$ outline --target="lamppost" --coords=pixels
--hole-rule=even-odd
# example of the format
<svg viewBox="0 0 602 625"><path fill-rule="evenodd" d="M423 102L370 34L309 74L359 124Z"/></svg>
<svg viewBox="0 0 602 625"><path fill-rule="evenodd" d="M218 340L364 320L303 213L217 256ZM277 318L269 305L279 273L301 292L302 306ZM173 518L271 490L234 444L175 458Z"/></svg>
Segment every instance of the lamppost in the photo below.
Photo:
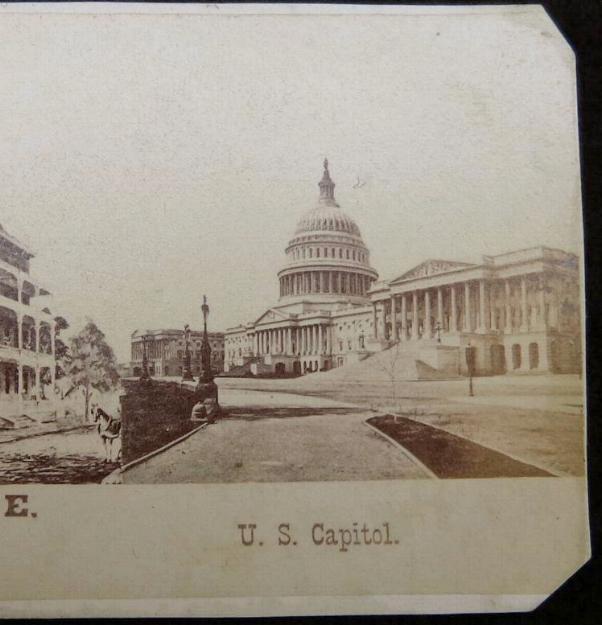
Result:
<svg viewBox="0 0 602 625"><path fill-rule="evenodd" d="M211 347L208 339L207 326L207 320L209 313L209 307L207 303L207 299L205 295L203 295L203 302L201 309L203 316L203 334L201 348L201 373L199 382L208 383L213 382L213 376L211 368Z"/></svg>
<svg viewBox="0 0 602 625"><path fill-rule="evenodd" d="M475 368L476 360L476 347L471 346L470 341L465 349L465 354L469 377L469 395L470 397L474 396L473 387L473 376Z"/></svg>
<svg viewBox="0 0 602 625"><path fill-rule="evenodd" d="M184 327L185 349L182 381L193 381L193 377L191 369L190 337L190 329L188 323Z"/></svg>
<svg viewBox="0 0 602 625"><path fill-rule="evenodd" d="M437 342L440 343L441 343L441 325L439 321L437 321L436 324L435 329L437 337Z"/></svg>
<svg viewBox="0 0 602 625"><path fill-rule="evenodd" d="M201 348L201 373L196 387L197 403L193 409L192 420L197 420L199 415L203 415L212 423L220 413L220 409L218 403L218 388L214 381L214 377L211 367L211 348L209 342L207 330L207 320L209 313L209 308L206 297L204 294L201 309L203 316L203 332Z"/></svg>
<svg viewBox="0 0 602 625"><path fill-rule="evenodd" d="M151 376L150 376L148 364L148 344L152 339L152 334L145 334L140 338L142 338L143 348L142 371L140 378L142 380L149 380Z"/></svg>

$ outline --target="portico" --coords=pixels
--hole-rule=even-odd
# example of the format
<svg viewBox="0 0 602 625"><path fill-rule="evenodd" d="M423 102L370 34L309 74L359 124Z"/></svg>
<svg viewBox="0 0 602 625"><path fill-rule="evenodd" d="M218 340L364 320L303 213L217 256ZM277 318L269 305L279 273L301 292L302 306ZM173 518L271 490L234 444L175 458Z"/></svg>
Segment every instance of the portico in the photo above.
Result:
<svg viewBox="0 0 602 625"><path fill-rule="evenodd" d="M566 354L566 350L577 345L575 337L579 334L579 313L574 303L562 310L562 303L578 302L576 257L561 251L544 248L534 248L502 255L484 257L482 265L441 261L428 261L388 283L388 288L375 289L373 303L376 318L375 329L382 328L386 341L415 342L435 341L440 344L461 347L471 344L477 347L478 365L481 373L564 371L577 366L578 353Z"/></svg>

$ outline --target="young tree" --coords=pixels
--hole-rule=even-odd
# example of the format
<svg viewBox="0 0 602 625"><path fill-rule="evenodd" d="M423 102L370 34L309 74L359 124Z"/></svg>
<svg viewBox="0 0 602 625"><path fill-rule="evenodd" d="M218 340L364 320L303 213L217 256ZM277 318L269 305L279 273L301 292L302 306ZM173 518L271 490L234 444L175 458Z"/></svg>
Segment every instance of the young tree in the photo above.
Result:
<svg viewBox="0 0 602 625"><path fill-rule="evenodd" d="M68 329L69 325L65 318L61 316L54 317L55 346L56 371L55 376L57 380L64 376L67 369L70 356L68 345L60 338L61 331Z"/></svg>
<svg viewBox="0 0 602 625"><path fill-rule="evenodd" d="M85 326L76 336L72 337L70 344L70 355L67 372L74 387L82 389L85 403L85 420L89 418L90 399L93 390L104 392L108 391L116 387L119 381L119 376L114 352L105 340L105 336L95 323L89 320Z"/></svg>
<svg viewBox="0 0 602 625"><path fill-rule="evenodd" d="M394 411L399 410L399 407L397 401L397 384L399 372L398 371L398 362L400 358L400 343L398 341L382 352L383 356L379 364L381 369L386 375L390 384L391 404ZM394 421L397 422L397 415L394 413Z"/></svg>

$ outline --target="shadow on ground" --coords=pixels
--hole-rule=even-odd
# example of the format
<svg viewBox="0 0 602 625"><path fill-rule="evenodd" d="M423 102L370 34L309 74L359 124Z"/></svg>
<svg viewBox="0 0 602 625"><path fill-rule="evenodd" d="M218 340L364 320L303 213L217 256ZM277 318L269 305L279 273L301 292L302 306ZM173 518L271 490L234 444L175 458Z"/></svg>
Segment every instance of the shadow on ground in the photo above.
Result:
<svg viewBox="0 0 602 625"><path fill-rule="evenodd" d="M306 407L260 407L247 406L243 407L226 407L224 419L256 420L271 418L307 417L323 415L364 414L366 414L366 408L344 408L330 407L326 408Z"/></svg>

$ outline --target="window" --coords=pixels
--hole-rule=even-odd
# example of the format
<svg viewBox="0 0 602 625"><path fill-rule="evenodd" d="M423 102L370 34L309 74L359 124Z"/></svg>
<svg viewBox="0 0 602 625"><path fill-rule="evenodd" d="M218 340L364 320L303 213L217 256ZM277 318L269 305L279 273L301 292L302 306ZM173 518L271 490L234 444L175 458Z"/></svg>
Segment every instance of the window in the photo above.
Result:
<svg viewBox="0 0 602 625"><path fill-rule="evenodd" d="M342 258L342 250L343 249L339 248L339 258Z"/></svg>
<svg viewBox="0 0 602 625"><path fill-rule="evenodd" d="M316 248L316 257L320 257L320 248Z"/></svg>
<svg viewBox="0 0 602 625"><path fill-rule="evenodd" d="M313 256L313 248L309 248L309 257L312 258Z"/></svg>
<svg viewBox="0 0 602 625"><path fill-rule="evenodd" d="M328 248L324 248L323 253L324 253L324 257L328 257Z"/></svg>
<svg viewBox="0 0 602 625"><path fill-rule="evenodd" d="M346 252L346 259L349 259L350 255L349 254L349 249L347 249Z"/></svg>

